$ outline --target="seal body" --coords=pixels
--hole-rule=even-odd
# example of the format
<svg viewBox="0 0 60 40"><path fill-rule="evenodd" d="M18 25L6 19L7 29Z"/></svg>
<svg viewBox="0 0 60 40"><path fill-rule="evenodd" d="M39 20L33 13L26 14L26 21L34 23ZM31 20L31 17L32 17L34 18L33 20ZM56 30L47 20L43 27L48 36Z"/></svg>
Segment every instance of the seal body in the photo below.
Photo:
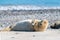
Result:
<svg viewBox="0 0 60 40"><path fill-rule="evenodd" d="M20 21L12 25L12 29L10 30L19 31L32 31L33 29L32 24L32 20L22 20L24 21Z"/></svg>
<svg viewBox="0 0 60 40"><path fill-rule="evenodd" d="M60 29L60 21L55 21L50 27L53 29Z"/></svg>
<svg viewBox="0 0 60 40"><path fill-rule="evenodd" d="M30 19L28 20L23 20L13 24L5 28L4 30L9 31L45 31L47 29L48 25L48 21L47 20L43 20L33 19L35 20Z"/></svg>

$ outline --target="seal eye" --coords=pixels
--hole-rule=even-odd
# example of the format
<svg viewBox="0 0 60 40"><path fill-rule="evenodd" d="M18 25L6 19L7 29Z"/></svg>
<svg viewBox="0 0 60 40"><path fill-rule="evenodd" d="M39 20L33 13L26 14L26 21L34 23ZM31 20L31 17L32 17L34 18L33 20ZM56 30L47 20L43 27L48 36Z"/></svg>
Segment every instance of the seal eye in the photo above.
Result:
<svg viewBox="0 0 60 40"><path fill-rule="evenodd" d="M38 26L39 28L42 24L43 23L38 22Z"/></svg>

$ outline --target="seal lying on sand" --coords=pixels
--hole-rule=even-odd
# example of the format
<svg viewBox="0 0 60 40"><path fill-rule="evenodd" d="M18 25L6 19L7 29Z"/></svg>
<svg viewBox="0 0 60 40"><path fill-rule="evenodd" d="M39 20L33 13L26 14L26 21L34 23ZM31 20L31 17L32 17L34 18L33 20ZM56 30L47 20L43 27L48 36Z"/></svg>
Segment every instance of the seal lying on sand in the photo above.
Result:
<svg viewBox="0 0 60 40"><path fill-rule="evenodd" d="M60 29L60 21L57 21L54 23L50 26L52 29Z"/></svg>
<svg viewBox="0 0 60 40"><path fill-rule="evenodd" d="M38 19L33 20L29 19L30 20L26 20L20 21L16 23L5 28L3 28L5 29L1 31L11 31L9 30L16 31L45 31L47 29L48 25L48 21L46 20L36 20Z"/></svg>

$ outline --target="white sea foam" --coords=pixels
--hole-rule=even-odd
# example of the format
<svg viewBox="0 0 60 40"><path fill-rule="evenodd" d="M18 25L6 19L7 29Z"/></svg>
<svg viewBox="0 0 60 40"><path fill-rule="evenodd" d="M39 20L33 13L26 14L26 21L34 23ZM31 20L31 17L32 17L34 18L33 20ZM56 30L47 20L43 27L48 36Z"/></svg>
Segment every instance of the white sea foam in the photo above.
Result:
<svg viewBox="0 0 60 40"><path fill-rule="evenodd" d="M60 7L48 7L36 6L26 5L28 6L24 5L14 5L16 6L12 5L13 6L9 5L11 6L0 6L0 10L34 10L45 9L60 9Z"/></svg>

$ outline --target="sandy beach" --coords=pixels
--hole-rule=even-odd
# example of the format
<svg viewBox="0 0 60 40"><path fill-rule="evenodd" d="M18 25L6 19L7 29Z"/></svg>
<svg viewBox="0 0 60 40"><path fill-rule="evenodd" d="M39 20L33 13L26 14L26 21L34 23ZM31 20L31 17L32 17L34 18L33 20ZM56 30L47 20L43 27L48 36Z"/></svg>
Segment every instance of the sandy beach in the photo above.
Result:
<svg viewBox="0 0 60 40"><path fill-rule="evenodd" d="M60 0L0 0L0 40L60 40ZM35 21L35 19L40 20L39 22L37 21ZM24 21L26 20L32 20L30 21ZM56 29L53 29L54 28ZM39 31L41 32L38 32ZM42 32L43 31L45 32Z"/></svg>
<svg viewBox="0 0 60 40"><path fill-rule="evenodd" d="M49 21L49 25L47 31L43 32L28 32L16 31L2 32L0 32L0 40L60 40L60 30L58 29L51 29L50 26L53 22L60 20L60 9L45 9L41 10L42 9L38 10L0 10L0 30L1 30L5 27L6 27L11 24L13 24L19 21L27 19L40 19L38 20L47 19Z"/></svg>
<svg viewBox="0 0 60 40"><path fill-rule="evenodd" d="M60 30L48 30L44 32L24 32L16 31L4 32L0 32L0 39L3 40L60 40Z"/></svg>

